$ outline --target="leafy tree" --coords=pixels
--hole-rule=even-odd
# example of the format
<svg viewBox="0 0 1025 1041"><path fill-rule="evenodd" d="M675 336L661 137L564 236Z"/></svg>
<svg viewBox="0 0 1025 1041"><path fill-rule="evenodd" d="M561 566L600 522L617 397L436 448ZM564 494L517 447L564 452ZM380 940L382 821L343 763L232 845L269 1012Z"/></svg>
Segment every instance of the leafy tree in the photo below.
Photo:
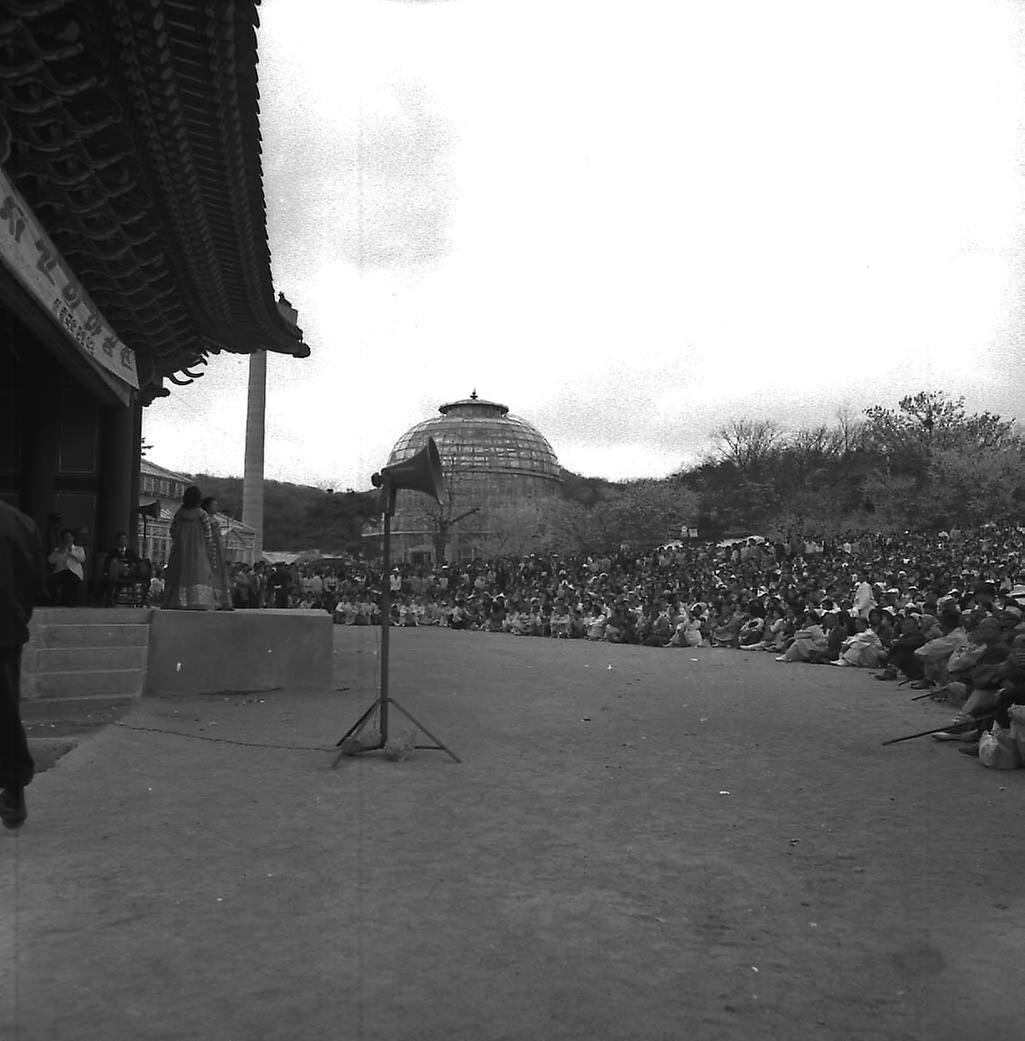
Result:
<svg viewBox="0 0 1025 1041"><path fill-rule="evenodd" d="M1006 421L988 411L970 415L966 412L964 398L950 399L943 391L928 391L903 397L895 410L878 405L865 410L868 437L884 453L898 460L910 460L913 466L920 465L933 450L998 449L1015 447L1021 442L1013 421Z"/></svg>
<svg viewBox="0 0 1025 1041"><path fill-rule="evenodd" d="M700 497L681 480L670 478L663 481L646 480L606 486L600 499L588 506L574 502L564 502L556 510L550 522L549 546L556 551L592 554L616 551L622 544L647 549L678 536L681 528L695 524L700 510Z"/></svg>

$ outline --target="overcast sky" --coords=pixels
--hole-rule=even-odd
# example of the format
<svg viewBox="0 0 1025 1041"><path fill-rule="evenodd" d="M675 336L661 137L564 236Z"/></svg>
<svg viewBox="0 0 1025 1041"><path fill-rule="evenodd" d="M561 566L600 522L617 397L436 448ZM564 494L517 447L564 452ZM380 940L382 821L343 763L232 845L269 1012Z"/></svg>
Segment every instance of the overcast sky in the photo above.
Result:
<svg viewBox="0 0 1025 1041"><path fill-rule="evenodd" d="M403 431L474 389L538 426L568 469L613 479L664 475L698 459L715 427L733 416L770 417L789 429L929 388L964 395L970 408L1025 419L1025 385L1020 368L1025 312L1025 5L1014 0L732 0L439 0L263 0L259 36L263 160L274 283L297 306L311 358L269 357L266 476L281 480L363 490ZM189 472L242 474L248 358L214 357L204 378L147 408L144 430L153 462Z"/></svg>

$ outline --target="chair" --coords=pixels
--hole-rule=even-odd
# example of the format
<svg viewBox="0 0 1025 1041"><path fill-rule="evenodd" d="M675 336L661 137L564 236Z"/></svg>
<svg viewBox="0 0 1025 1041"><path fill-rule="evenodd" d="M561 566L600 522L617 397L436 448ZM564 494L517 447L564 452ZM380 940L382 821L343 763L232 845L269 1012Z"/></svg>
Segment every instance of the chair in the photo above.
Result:
<svg viewBox="0 0 1025 1041"><path fill-rule="evenodd" d="M111 606L144 607L148 606L149 587L152 574L152 566L149 560L140 560L136 561L116 561L118 571L107 580L112 581L112 594L109 601Z"/></svg>

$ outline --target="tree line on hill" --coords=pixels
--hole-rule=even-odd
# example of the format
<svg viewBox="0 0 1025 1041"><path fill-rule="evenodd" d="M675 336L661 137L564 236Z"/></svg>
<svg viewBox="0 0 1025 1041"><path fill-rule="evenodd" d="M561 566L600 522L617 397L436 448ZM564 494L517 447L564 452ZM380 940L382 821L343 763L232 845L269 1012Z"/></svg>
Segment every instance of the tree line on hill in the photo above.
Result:
<svg viewBox="0 0 1025 1041"><path fill-rule="evenodd" d="M624 544L648 549L695 529L703 539L800 529L830 536L845 531L940 530L1019 521L1025 501L1025 435L1018 423L990 412L968 413L963 399L940 391L924 391L902 397L895 408L875 404L860 414L841 411L833 422L787 431L770 419L741 417L726 421L713 434L703 460L664 479L612 483L569 475L563 486L563 499L537 527L543 547L566 553L604 553Z"/></svg>
<svg viewBox="0 0 1025 1041"><path fill-rule="evenodd" d="M264 480L264 548L269 551L298 551L321 550L328 555L357 552L360 548L360 533L364 522L375 515L378 493L374 490L363 492L337 492L321 488L271 480ZM242 518L243 478L196 474L191 477L203 490L204 494L216 497L222 512L234 518Z"/></svg>
<svg viewBox="0 0 1025 1041"><path fill-rule="evenodd" d="M925 391L902 398L895 409L876 404L859 415L841 412L833 423L787 431L769 419L741 417L727 421L715 431L703 460L664 479L612 482L564 471L560 499L545 508L525 507L523 515L509 518L510 531L494 533L487 551L498 554L549 550L568 554L608 552L622 545L648 549L693 528L707 538L798 528L831 535L846 530L937 530L1018 521L1025 499L1025 436L1017 424L992 413L968 413L963 398L953 398L941 391ZM328 554L360 551L362 525L376 516L377 491L335 493L321 488L264 481L265 549L321 550ZM232 516L241 517L242 479L197 475L193 479Z"/></svg>

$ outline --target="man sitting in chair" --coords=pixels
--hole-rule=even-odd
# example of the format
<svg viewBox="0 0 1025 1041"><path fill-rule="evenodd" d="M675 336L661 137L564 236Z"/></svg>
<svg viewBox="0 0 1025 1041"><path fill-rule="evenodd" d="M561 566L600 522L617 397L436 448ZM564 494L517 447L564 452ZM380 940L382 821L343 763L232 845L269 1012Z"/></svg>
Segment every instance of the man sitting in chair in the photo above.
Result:
<svg viewBox="0 0 1025 1041"><path fill-rule="evenodd" d="M118 587L133 586L137 580L135 566L141 562L141 558L128 545L128 532L120 531L115 534L115 546L106 556L102 572L104 589L103 602L105 607L112 607L116 604Z"/></svg>

